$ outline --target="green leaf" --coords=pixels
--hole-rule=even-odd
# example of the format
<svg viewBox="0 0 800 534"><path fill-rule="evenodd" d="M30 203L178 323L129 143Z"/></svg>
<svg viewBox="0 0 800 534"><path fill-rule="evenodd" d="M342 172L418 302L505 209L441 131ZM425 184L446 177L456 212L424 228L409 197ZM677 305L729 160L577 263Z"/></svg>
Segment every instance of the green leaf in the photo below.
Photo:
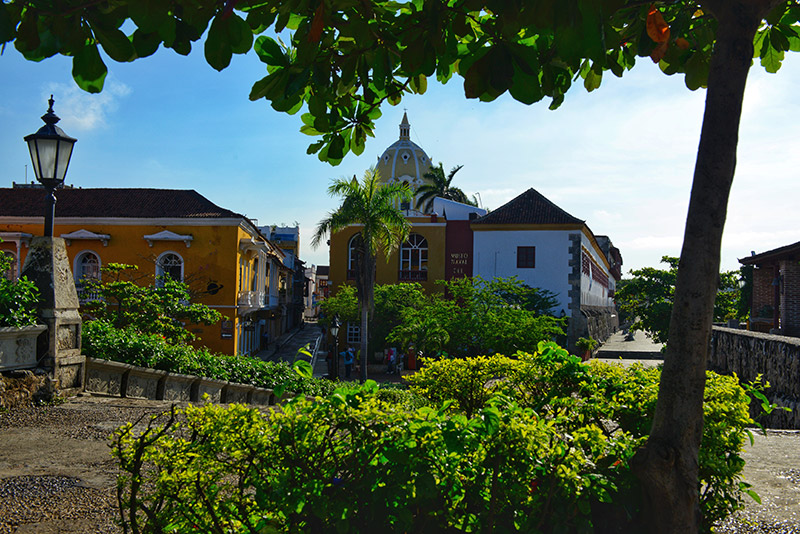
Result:
<svg viewBox="0 0 800 534"><path fill-rule="evenodd" d="M256 39L254 49L261 61L269 65L278 66L288 66L288 60L279 44L270 37L262 35Z"/></svg>
<svg viewBox="0 0 800 534"><path fill-rule="evenodd" d="M107 72L106 66L102 60L95 44L85 45L74 57L72 72L73 78L81 89L90 93L98 93L102 90Z"/></svg>
<svg viewBox="0 0 800 534"><path fill-rule="evenodd" d="M260 80L253 85L249 98L254 101L264 97L270 100L282 97L285 92L285 88L288 81L288 76L285 69L280 69Z"/></svg>
<svg viewBox="0 0 800 534"><path fill-rule="evenodd" d="M244 54L248 52L252 46L253 42L253 34L250 27L247 22L235 13L232 13L227 20L227 32L229 40L233 53L238 54Z"/></svg>
<svg viewBox="0 0 800 534"><path fill-rule="evenodd" d="M161 42L161 38L157 32L146 33L138 29L134 32L132 43L136 53L136 57L141 58L149 56L156 52Z"/></svg>
<svg viewBox="0 0 800 534"><path fill-rule="evenodd" d="M602 79L602 68L596 69L597 63L587 72L584 82L585 89L590 92L600 87Z"/></svg>
<svg viewBox="0 0 800 534"><path fill-rule="evenodd" d="M16 21L12 17L11 9L7 6L5 2L0 2L0 43L4 43L12 41L15 36Z"/></svg>
<svg viewBox="0 0 800 534"><path fill-rule="evenodd" d="M749 496L756 502L759 504L763 503L762 502L760 497L754 490L750 489L745 489L744 492L745 493Z"/></svg>
<svg viewBox="0 0 800 534"><path fill-rule="evenodd" d="M328 148L327 157L333 159L337 159L341 160L344 156L344 138L339 134L334 134L329 144Z"/></svg>
<svg viewBox="0 0 800 534"><path fill-rule="evenodd" d="M709 66L703 55L699 53L694 53L685 64L685 85L691 90L696 90L706 85L709 71Z"/></svg>
<svg viewBox="0 0 800 534"><path fill-rule="evenodd" d="M134 49L128 37L119 29L113 28L106 30L96 25L91 27L96 38L110 58L119 62L127 62L133 60L135 57Z"/></svg>
<svg viewBox="0 0 800 534"><path fill-rule="evenodd" d="M303 378L310 379L313 375L313 369L310 363L303 359L297 359L293 365L293 369L297 374ZM311 355L306 350L306 352L310 358Z"/></svg>
<svg viewBox="0 0 800 534"><path fill-rule="evenodd" d="M225 19L218 15L213 20L206 39L205 46L205 57L209 65L218 71L224 70L230 63L232 56L232 49L228 40L227 23Z"/></svg>
<svg viewBox="0 0 800 534"><path fill-rule="evenodd" d="M761 56L761 64L768 73L777 73L781 66L781 64L784 58L784 52L776 49L772 46L771 41L768 45L765 41Z"/></svg>
<svg viewBox="0 0 800 534"><path fill-rule="evenodd" d="M417 94L424 94L427 90L427 77L423 74L411 78L410 86L413 92Z"/></svg>

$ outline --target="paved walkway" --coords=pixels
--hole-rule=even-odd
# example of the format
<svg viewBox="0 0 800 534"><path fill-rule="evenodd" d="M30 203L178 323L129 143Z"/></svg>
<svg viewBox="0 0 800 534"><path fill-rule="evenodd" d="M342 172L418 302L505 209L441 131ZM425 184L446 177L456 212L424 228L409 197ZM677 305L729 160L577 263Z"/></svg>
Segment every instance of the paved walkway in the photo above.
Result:
<svg viewBox="0 0 800 534"><path fill-rule="evenodd" d="M653 342L644 332L636 331L633 334L633 339L627 340L625 332L619 331L611 336L597 351L594 355L594 358L606 361L622 361L627 364L636 362L640 362L648 366L652 366L657 365L663 362L662 344Z"/></svg>
<svg viewBox="0 0 800 534"><path fill-rule="evenodd" d="M255 356L265 361L270 361L277 362L284 361L290 364L294 362L298 350L303 347L308 345L310 350L312 350L316 341L321 335L321 331L317 324L312 322L305 322L303 327L298 327L285 333L277 339L277 343L271 344L269 348L258 352Z"/></svg>

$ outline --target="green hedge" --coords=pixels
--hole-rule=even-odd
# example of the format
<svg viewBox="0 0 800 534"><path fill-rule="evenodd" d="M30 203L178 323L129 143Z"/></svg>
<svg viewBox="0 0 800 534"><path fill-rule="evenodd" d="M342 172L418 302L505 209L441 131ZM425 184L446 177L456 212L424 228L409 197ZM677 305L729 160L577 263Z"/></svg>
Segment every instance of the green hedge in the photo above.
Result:
<svg viewBox="0 0 800 534"><path fill-rule="evenodd" d="M116 361L138 366L203 377L268 388L283 387L287 390L310 395L327 395L337 386L330 381L304 377L295 372L288 363L266 362L245 357L211 353L207 349L194 347L183 344L170 344L159 334L142 334L131 328L117 329L102 320L85 323L82 339L84 354L94 358Z"/></svg>
<svg viewBox="0 0 800 534"><path fill-rule="evenodd" d="M451 398L450 409L468 414L480 412L496 394L505 395L549 420L562 431L570 433L591 426L603 429L610 440L621 434L640 442L646 438L653 420L661 372L659 368L646 368L640 365L626 367L595 361L583 366L580 359L553 343L540 343L536 353L518 353L512 358L499 355L461 360L424 360L422 370L409 378L412 392L438 403ZM757 425L749 415L750 396L735 376L725 376L708 371L706 380L703 436L699 455L700 501L705 529L742 506L746 495L755 495L742 477L744 463L741 454L744 443L751 437L749 428ZM634 483L626 468L615 482L621 488ZM636 499L633 494L620 493L615 500ZM625 450L619 460L625 463L634 450ZM636 502L627 504L636 508Z"/></svg>
<svg viewBox="0 0 800 534"><path fill-rule="evenodd" d="M519 532L588 531L592 501L609 501L612 486L606 473L620 469L604 460L633 445L622 437L610 442L597 427L589 426L567 435L555 431L550 422L506 400L497 399L472 418L431 407L409 410L404 405L379 399L374 381L363 387L342 389L328 397L311 402L299 397L277 412L266 414L239 405L190 407L162 428L165 418L136 438L130 425L115 432L114 451L124 474L120 479L122 518L130 532L346 532L350 533L465 532Z"/></svg>
<svg viewBox="0 0 800 534"><path fill-rule="evenodd" d="M265 414L242 406L201 406L155 420L144 433L134 433L131 424L116 431L113 448L121 466L120 511L129 532L350 532L354 533L461 532L591 532L600 525L629 533L641 509L640 490L630 467L631 458L647 437L657 394L660 370L583 363L553 343L542 343L536 353L457 360L429 361L411 380L411 390L380 390L375 383L343 385L329 396L309 401L299 396L277 412ZM750 488L742 479L742 447L749 434L748 395L735 378L708 373L704 410L705 422L700 458L699 492L705 531L741 506Z"/></svg>

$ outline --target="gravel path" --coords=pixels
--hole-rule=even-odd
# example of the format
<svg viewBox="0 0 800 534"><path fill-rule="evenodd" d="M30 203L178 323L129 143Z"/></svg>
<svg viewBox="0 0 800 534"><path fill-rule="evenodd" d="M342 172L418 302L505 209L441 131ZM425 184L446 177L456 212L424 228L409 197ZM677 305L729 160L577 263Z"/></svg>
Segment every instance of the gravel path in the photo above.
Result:
<svg viewBox="0 0 800 534"><path fill-rule="evenodd" d="M117 468L108 445L108 437L112 430L124 422L137 420L144 415L163 412L169 408L169 403L113 398L77 397L59 406L16 409L0 414L0 534L21 533L62 534L95 533L118 533L115 487ZM761 496L762 504L750 501L744 510L718 527L717 532L753 534L760 533L800 533L800 433L795 431L775 431L766 436L757 435L753 446L745 452L745 477Z"/></svg>

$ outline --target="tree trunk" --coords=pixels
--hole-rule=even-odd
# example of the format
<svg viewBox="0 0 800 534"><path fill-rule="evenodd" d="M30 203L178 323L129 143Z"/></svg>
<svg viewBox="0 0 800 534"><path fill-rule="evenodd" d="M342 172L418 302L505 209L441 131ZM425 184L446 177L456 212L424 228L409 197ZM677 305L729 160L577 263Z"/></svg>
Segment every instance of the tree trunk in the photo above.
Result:
<svg viewBox="0 0 800 534"><path fill-rule="evenodd" d="M704 9L711 10L718 22L716 41L709 72L706 104L676 284L675 300L670 322L669 337L653 425L648 441L635 455L632 465L643 486L644 494L642 525L649 531L661 533L697 533L702 521L699 508L698 453L703 429L703 398L714 303L718 285L721 242L729 194L735 170L739 123L747 75L753 55L753 39L758 26L774 0L709 0L702 3Z"/></svg>
<svg viewBox="0 0 800 534"><path fill-rule="evenodd" d="M360 333L360 382L365 382L368 378L367 368L368 360L369 320L374 301L375 271L375 256L365 252L358 255L357 264L358 271L357 278L357 290L360 307L361 316Z"/></svg>

